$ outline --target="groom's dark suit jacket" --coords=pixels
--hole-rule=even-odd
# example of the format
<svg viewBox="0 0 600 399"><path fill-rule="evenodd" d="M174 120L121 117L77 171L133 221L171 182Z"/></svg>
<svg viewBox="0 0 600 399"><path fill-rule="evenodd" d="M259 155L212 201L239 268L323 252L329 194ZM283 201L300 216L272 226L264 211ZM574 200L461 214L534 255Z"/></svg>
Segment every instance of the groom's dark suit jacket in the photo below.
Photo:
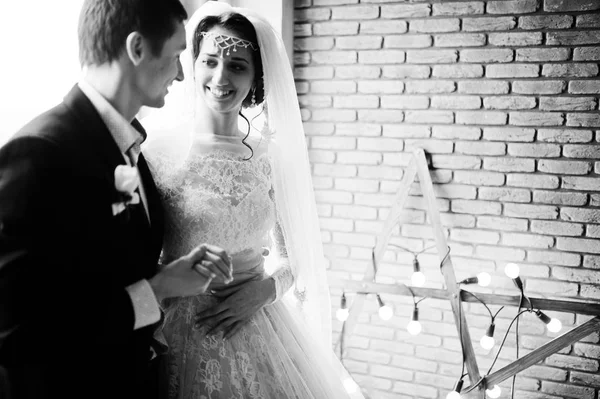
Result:
<svg viewBox="0 0 600 399"><path fill-rule="evenodd" d="M148 200L151 226L139 204L113 217L112 204L120 200L114 179L115 166L126 163L110 133L87 97L75 86L61 104L27 124L0 150L0 371L7 371L14 398L128 398L147 397L144 388L151 388L155 377L148 378L151 340L154 326L150 326L134 331L134 310L125 286L154 275L162 244L163 216L158 194L144 158L140 157L138 165ZM133 125L140 130L141 126L134 120Z"/></svg>

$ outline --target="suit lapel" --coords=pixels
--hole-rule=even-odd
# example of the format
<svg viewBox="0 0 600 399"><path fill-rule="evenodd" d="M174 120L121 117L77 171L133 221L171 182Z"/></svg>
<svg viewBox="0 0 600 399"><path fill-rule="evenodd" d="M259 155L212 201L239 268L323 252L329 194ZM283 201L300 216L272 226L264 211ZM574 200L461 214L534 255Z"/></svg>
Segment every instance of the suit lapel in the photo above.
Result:
<svg viewBox="0 0 600 399"><path fill-rule="evenodd" d="M96 109L84 93L83 93L76 84L64 99L64 103L81 122L82 132L85 136L86 146L80 150L85 153L85 157L87 161L97 161L102 167L103 173L111 182L111 186L114 187L114 171L117 166L126 164L124 157L112 136ZM140 167L140 174L148 197L152 198L156 196L156 188L151 180L146 163L142 162L144 167ZM137 224L148 232L150 227L147 218L142 210L139 217L135 218ZM135 119L132 125L145 136L145 132L139 123ZM153 214L160 214L156 210L148 209L152 221L153 219ZM156 209L156 204L152 206Z"/></svg>
<svg viewBox="0 0 600 399"><path fill-rule="evenodd" d="M106 125L105 125L97 111L85 94L84 94L76 84L64 99L64 103L73 113L81 121L82 131L85 130L86 139L89 143L84 150L87 154L93 154L94 157L106 165L112 173L118 164L125 164L124 158Z"/></svg>

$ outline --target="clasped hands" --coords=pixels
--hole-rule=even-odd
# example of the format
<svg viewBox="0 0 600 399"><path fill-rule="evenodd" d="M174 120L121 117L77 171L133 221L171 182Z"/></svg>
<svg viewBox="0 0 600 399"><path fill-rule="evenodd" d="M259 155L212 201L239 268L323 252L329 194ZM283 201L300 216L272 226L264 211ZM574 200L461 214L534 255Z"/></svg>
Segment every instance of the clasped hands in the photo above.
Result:
<svg viewBox="0 0 600 399"><path fill-rule="evenodd" d="M244 282L236 286L217 289L210 292L221 301L218 304L204 311L200 312L196 315L195 322L196 327L200 327L204 325L208 326L207 335L222 333L222 338L227 339L239 332L244 325L248 323L255 314L266 305L272 303L275 299L276 293L275 282L273 278L268 278L261 280L255 280Z"/></svg>
<svg viewBox="0 0 600 399"><path fill-rule="evenodd" d="M226 251L216 246L206 244L202 244L194 249L188 254L166 265L153 277L149 281L152 288L158 301L172 297L180 297L197 295L205 292L212 281L215 280L228 284L233 281L232 268L232 263L230 258Z"/></svg>
<svg viewBox="0 0 600 399"><path fill-rule="evenodd" d="M208 244L202 244L186 255L164 266L161 271L149 280L151 286L159 302L166 298L198 295L206 291L210 283L214 280L228 284L233 281L231 259L224 249ZM266 305L274 301L276 294L275 281L271 277L261 280L247 281L235 286L216 289L211 291L212 295L220 299L219 303L213 307L197 314L195 320L196 326L209 325L208 335L223 332L223 339L227 339L234 335L261 309Z"/></svg>

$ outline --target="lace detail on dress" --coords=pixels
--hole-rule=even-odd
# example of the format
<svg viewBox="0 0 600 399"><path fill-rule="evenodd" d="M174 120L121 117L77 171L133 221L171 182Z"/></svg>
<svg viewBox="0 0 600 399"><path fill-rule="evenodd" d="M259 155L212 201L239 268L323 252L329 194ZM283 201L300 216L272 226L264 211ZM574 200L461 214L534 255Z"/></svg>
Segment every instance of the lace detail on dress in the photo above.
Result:
<svg viewBox="0 0 600 399"><path fill-rule="evenodd" d="M244 156L227 150L214 149L206 153L190 155L184 163L162 156L151 157L157 186L165 204L166 216L164 255L166 259L174 259L187 253L196 246L206 242L222 247L232 256L245 250L260 248L266 241L275 220L275 206L268 193L271 188L271 161L265 154L256 155L249 160L243 160Z"/></svg>
<svg viewBox="0 0 600 399"><path fill-rule="evenodd" d="M323 354L316 350L312 336L302 330L298 323L301 316L293 317L282 300L262 308L231 338L223 340L220 334L207 334L212 325L195 325L195 315L218 304L220 299L209 294L183 298L171 298L165 311L164 322L160 331L168 348L167 358L170 399L302 399L345 398L340 384L328 369L322 370L327 361L314 360ZM233 258L234 282L264 277L263 246L267 245L270 233L280 228L276 225L276 209L272 194L271 161L263 149L253 145L256 154L247 162L242 159L249 154L238 142L237 152L235 145L223 145L233 151L212 146L202 147L199 152L183 162L163 154L154 154L149 157L157 185L165 205L166 230L163 260L168 261L183 255L201 243L206 242L223 247ZM278 300L293 285L294 277L287 260L284 241L276 239L272 246L278 253L281 266L273 273Z"/></svg>
<svg viewBox="0 0 600 399"><path fill-rule="evenodd" d="M264 309L258 312L242 330L231 339L225 341L218 335L207 335L208 326L195 327L189 320L190 314L199 309L207 309L217 304L216 298L208 296L198 296L186 301L181 301L166 314L166 329L170 342L170 348L168 365L170 377L168 392L169 398L212 399L318 399L331 396L314 396L307 391L306 380L309 376L299 375L295 364L280 341L282 334L285 338L287 325L281 325L281 320L273 315L272 309Z"/></svg>

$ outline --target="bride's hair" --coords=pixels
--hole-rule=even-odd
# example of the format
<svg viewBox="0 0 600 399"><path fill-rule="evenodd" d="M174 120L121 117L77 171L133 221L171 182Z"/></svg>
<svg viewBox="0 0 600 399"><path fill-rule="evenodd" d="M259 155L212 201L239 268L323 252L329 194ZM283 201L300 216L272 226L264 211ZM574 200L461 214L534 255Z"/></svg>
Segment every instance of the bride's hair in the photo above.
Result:
<svg viewBox="0 0 600 399"><path fill-rule="evenodd" d="M217 26L221 27L234 33L240 38L254 43L258 43L257 35L253 25L246 17L238 13L232 13L219 14L219 16L208 16L201 20L194 33L192 50L193 62L195 62L199 54L202 41L204 37L201 32L207 32ZM255 72L254 85L255 89L254 93L256 105L261 104L264 100L264 89L262 60L260 55L260 51L254 51L252 54ZM246 108L252 104L252 91L250 91L242 102L242 106Z"/></svg>

